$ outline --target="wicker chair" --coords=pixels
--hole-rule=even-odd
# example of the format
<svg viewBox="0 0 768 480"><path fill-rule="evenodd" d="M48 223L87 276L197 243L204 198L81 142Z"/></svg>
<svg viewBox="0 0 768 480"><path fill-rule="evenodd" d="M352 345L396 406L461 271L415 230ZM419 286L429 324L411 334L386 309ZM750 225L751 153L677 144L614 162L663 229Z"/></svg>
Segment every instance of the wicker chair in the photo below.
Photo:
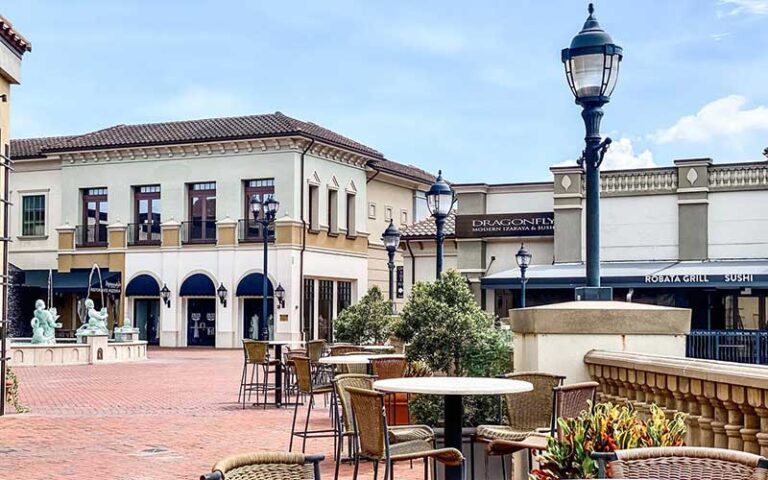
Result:
<svg viewBox="0 0 768 480"><path fill-rule="evenodd" d="M303 439L302 444L302 452L305 451L307 438L321 438L334 437L334 451L336 451L336 442L338 431L336 421L334 414L335 408L331 409L331 429L309 430L309 421L312 410L315 404L315 395L319 394L323 395L328 394L334 395L334 390L332 384L323 384L315 385L313 381L313 377L311 369L311 362L309 357L293 356L298 389L295 402L289 450L292 452L294 437L299 437ZM308 399L307 404L307 412L303 430L298 432L296 429L296 421L301 395Z"/></svg>
<svg viewBox="0 0 768 480"><path fill-rule="evenodd" d="M502 456L512 454L524 450L528 452L528 465L532 464L530 451L547 449L549 436L560 435L556 427L558 418L575 418L583 411L593 405L599 384L595 382L583 382L569 385L555 387L552 394L553 414L550 428L548 432L539 431L533 432L522 440L512 440L497 439L490 442L487 448L488 456Z"/></svg>
<svg viewBox="0 0 768 480"><path fill-rule="evenodd" d="M429 459L433 459L446 465L464 468L464 458L461 452L453 448L436 449L431 441L420 439L411 440L394 443L390 440L392 432L387 425L383 394L371 390L349 387L345 389L349 395L353 413L353 429L357 433L353 479L357 480L360 458L372 460L374 469L374 479L377 475L379 462L383 462L385 466L384 480L391 480L394 476L392 468L395 462L423 459L425 463L424 478L428 476Z"/></svg>
<svg viewBox="0 0 768 480"><path fill-rule="evenodd" d="M290 404L290 398L292 394L298 395L298 387L296 381L295 366L293 358L297 356L302 356L306 357L306 349L288 349L284 355L284 362L285 366L284 371L284 382L283 382L286 398L286 402Z"/></svg>
<svg viewBox="0 0 768 480"><path fill-rule="evenodd" d="M227 457L217 462L212 469L212 473L201 475L200 480L315 480L320 480L320 474L319 463L324 459L324 455L306 455L295 453L273 452L275 453L259 453L235 455Z"/></svg>
<svg viewBox="0 0 768 480"><path fill-rule="evenodd" d="M407 360L403 357L382 357L380 358L372 358L370 361L371 371L373 375L382 380L387 379L404 377L407 367ZM388 411L392 414L391 418L393 424L398 425L397 414L397 393L391 393L385 395ZM406 423L408 420L408 415L406 415Z"/></svg>
<svg viewBox="0 0 768 480"><path fill-rule="evenodd" d="M257 341L248 339L243 339L244 364L241 379L241 383L238 401L242 401L243 410L246 404L246 396L249 400L253 391L257 392L257 404L259 392L264 394L264 400L263 404L265 409L267 404L267 394L269 390L275 390L274 386L268 383L269 374L274 373L274 369L268 368L279 363L279 359L271 360L269 357L269 347L268 342ZM248 379L248 367L251 366L250 382ZM263 381L259 380L260 372L263 376Z"/></svg>
<svg viewBox="0 0 768 480"><path fill-rule="evenodd" d="M599 462L600 470L598 478L680 480L698 479L705 480L768 480L768 459L754 454L724 449L696 447L656 447L624 450L593 455ZM609 463L605 469L605 461Z"/></svg>
<svg viewBox="0 0 768 480"><path fill-rule="evenodd" d="M344 344L340 345L337 344L330 347L330 356L338 356L350 354L355 353L359 353L363 351L361 347L352 345L348 345Z"/></svg>

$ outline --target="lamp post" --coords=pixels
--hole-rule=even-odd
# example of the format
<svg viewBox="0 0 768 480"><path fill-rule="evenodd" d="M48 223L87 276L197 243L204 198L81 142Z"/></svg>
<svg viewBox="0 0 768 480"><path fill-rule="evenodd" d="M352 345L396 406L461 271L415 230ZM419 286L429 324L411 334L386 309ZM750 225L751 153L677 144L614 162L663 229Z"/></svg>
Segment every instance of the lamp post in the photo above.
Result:
<svg viewBox="0 0 768 480"><path fill-rule="evenodd" d="M517 264L520 269L521 277L521 308L526 308L526 285L528 280L526 276L526 271L532 259L532 254L528 252L523 243L521 243L521 247L516 254L515 259Z"/></svg>
<svg viewBox="0 0 768 480"><path fill-rule="evenodd" d="M444 229L445 221L456 201L455 193L445 181L442 177L442 173L440 170L438 176L426 194L427 205L431 215L435 219L436 229L436 278L439 279L443 268L443 257Z"/></svg>
<svg viewBox="0 0 768 480"><path fill-rule="evenodd" d="M582 107L582 116L586 127L585 148L578 162L586 171L586 287L577 288L576 296L584 300L611 300L612 292L611 287L601 287L600 280L599 202L600 192L600 166L611 141L610 137L603 140L600 135L600 125L603 114L602 106L609 102L617 81L620 63L623 56L622 48L613 43L612 37L602 29L594 15L594 6L590 3L588 9L589 15L582 30L573 38L570 47L562 50L562 58L568 83L577 104Z"/></svg>
<svg viewBox="0 0 768 480"><path fill-rule="evenodd" d="M392 308L392 312L394 315L394 276L395 266L394 259L396 251L400 243L401 234L397 227L394 224L392 219L390 219L390 223L382 235L382 239L388 253L389 284L389 298Z"/></svg>
<svg viewBox="0 0 768 480"><path fill-rule="evenodd" d="M279 206L279 202L271 195L265 195L265 200L261 201L260 196L255 194L250 197L250 205L254 220L261 225L261 229L263 244L263 289L262 315L259 321L259 340L266 341L269 339L268 318L269 309L267 300L269 283L268 276L268 255L269 233L269 226L274 222Z"/></svg>

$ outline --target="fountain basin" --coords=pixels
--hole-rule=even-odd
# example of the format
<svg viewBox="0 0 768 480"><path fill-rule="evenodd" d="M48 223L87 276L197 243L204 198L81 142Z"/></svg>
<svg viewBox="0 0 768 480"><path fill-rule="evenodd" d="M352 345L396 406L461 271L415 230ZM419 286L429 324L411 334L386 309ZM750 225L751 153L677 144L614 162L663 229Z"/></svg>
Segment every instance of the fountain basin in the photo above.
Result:
<svg viewBox="0 0 768 480"><path fill-rule="evenodd" d="M8 345L8 349L11 366L39 366L82 365L139 361L147 359L147 342L138 340L121 342L108 340L107 336L102 335L98 336L88 336L83 343L78 343L76 339L57 339L57 343L50 345L30 343L30 339L13 339Z"/></svg>

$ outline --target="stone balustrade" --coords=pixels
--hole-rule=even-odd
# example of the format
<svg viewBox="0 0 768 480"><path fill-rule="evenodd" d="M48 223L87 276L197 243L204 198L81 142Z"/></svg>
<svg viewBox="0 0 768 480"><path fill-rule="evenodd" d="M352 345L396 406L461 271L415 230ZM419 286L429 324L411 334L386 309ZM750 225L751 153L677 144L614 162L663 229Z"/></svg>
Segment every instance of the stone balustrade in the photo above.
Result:
<svg viewBox="0 0 768 480"><path fill-rule="evenodd" d="M670 415L678 411L688 413L688 445L725 448L768 456L768 367L660 355L592 350L585 355L584 361L592 378L600 383L599 400L617 403L630 402L641 412L648 412L649 404L654 403L661 407Z"/></svg>

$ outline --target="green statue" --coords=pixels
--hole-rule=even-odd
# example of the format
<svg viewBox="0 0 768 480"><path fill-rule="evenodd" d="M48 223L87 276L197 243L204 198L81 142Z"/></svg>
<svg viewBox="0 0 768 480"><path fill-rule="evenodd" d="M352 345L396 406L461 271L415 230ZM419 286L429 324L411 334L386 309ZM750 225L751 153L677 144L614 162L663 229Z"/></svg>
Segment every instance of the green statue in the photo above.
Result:
<svg viewBox="0 0 768 480"><path fill-rule="evenodd" d="M59 317L55 308L51 308L46 310L46 306L43 300L38 299L35 304L35 308L34 317L31 321L33 333L31 344L55 344L55 328L62 326L57 321Z"/></svg>
<svg viewBox="0 0 768 480"><path fill-rule="evenodd" d="M76 334L77 336L98 335L108 335L107 323L108 315L106 307L103 307L100 311L96 310L92 299L89 298L85 300L85 306L88 320L77 330Z"/></svg>

